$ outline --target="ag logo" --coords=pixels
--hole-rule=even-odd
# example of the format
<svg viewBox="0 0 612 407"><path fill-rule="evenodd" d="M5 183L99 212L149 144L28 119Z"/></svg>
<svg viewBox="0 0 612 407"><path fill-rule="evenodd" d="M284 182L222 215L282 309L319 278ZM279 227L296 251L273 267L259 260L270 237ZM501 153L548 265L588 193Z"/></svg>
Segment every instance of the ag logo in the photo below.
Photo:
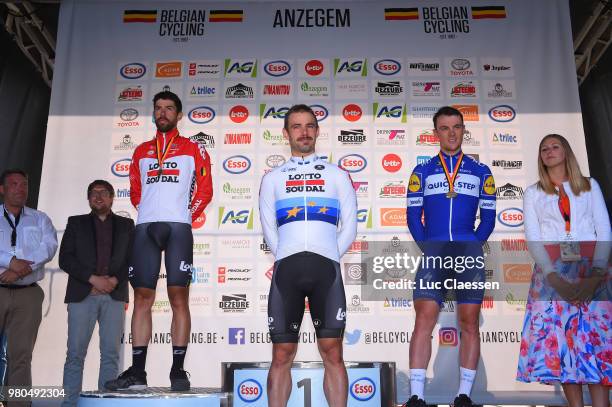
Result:
<svg viewBox="0 0 612 407"><path fill-rule="evenodd" d="M374 382L370 378L366 377L362 377L351 383L350 388L350 393L353 398L359 401L367 401L374 397L376 393L376 386Z"/></svg>
<svg viewBox="0 0 612 407"><path fill-rule="evenodd" d="M495 193L495 186L494 179L492 175L489 175L486 179L483 185L483 189L486 194L490 195L494 195Z"/></svg>
<svg viewBox="0 0 612 407"><path fill-rule="evenodd" d="M407 112L406 105L395 105L393 106L382 104L375 102L373 105L374 121L390 121L397 122L406 123L407 119Z"/></svg>
<svg viewBox="0 0 612 407"><path fill-rule="evenodd" d="M263 392L261 384L257 380L253 379L246 379L240 383L237 387L236 392L241 400L246 403L252 403L258 400L262 396Z"/></svg>
<svg viewBox="0 0 612 407"><path fill-rule="evenodd" d="M234 226L241 227L245 226L249 230L253 230L253 222L252 209L234 209L228 210L223 206L218 208L219 210L218 227L221 228L224 226Z"/></svg>
<svg viewBox="0 0 612 407"><path fill-rule="evenodd" d="M419 175L415 173L414 173L410 176L408 188L410 192L415 193L420 191L421 189L421 179Z"/></svg>
<svg viewBox="0 0 612 407"><path fill-rule="evenodd" d="M338 77L345 76L353 77L357 76L361 76L363 77L367 76L367 59L349 59L345 60L336 58L334 61L334 75Z"/></svg>
<svg viewBox="0 0 612 407"><path fill-rule="evenodd" d="M275 119L278 120L284 120L286 114L289 109L288 107L277 107L271 106L269 107L265 104L260 104L260 121Z"/></svg>
<svg viewBox="0 0 612 407"><path fill-rule="evenodd" d="M225 68L224 72L226 77L238 76L243 77L250 77L255 78L257 70L257 60L239 60L225 59Z"/></svg>

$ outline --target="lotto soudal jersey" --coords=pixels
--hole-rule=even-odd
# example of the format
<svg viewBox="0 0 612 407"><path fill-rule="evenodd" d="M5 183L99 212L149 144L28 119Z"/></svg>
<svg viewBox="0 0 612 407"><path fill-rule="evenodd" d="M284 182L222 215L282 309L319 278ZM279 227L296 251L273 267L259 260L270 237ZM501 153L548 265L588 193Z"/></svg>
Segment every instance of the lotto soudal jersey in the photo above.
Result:
<svg viewBox="0 0 612 407"><path fill-rule="evenodd" d="M407 214L409 229L415 241L435 240L440 241L486 241L493 230L495 225L496 201L494 179L490 170L486 165L478 162L468 155L463 155L454 183L455 197L449 197L449 185L445 171L439 156L434 156L426 162L416 166L409 180ZM461 153L452 156L441 153L450 175L456 170ZM480 209L480 223L475 230L475 222L478 209ZM421 218L424 214L424 224Z"/></svg>
<svg viewBox="0 0 612 407"><path fill-rule="evenodd" d="M135 150L130 167L130 196L132 204L138 209L138 215L137 224L162 221L169 222L192 223L203 211L207 204L211 201L213 193L210 170L211 166L210 159L203 145L190 140L179 135L178 130L174 130L164 133L158 131L155 138L140 145ZM162 161L161 169L158 161ZM161 151L158 155L158 146Z"/></svg>
<svg viewBox="0 0 612 407"><path fill-rule="evenodd" d="M261 183L259 201L261 221L265 239L277 261L293 254L305 251L316 253L337 262L355 239L357 226L356 213L356 196L349 174L335 165L327 162L314 154L304 157L293 157L284 164L264 176Z"/></svg>

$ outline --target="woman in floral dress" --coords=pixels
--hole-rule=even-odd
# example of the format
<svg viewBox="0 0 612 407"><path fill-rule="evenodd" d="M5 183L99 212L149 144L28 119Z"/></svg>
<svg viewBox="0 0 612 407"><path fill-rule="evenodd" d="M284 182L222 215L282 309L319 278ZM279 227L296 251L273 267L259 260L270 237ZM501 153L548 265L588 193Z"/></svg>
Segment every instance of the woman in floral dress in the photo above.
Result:
<svg viewBox="0 0 612 407"><path fill-rule="evenodd" d="M523 327L517 375L517 380L525 382L561 383L570 407L583 407L582 385L588 384L593 407L609 407L609 391L612 381L612 282L608 270L611 237L610 222L601 190L596 180L582 176L578 163L566 139L559 135L553 134L545 136L539 145L538 160L539 181L526 189L524 196L525 233L529 249L535 263Z"/></svg>

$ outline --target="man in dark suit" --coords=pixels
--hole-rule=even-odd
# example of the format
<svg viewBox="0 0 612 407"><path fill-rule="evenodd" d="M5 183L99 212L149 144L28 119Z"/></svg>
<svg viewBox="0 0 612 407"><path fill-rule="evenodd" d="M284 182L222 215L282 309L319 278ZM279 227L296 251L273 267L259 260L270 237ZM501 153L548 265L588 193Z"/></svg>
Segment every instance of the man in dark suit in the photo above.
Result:
<svg viewBox="0 0 612 407"><path fill-rule="evenodd" d="M130 219L116 215L111 211L114 195L114 190L111 184L103 180L95 180L89 186L87 192L88 201L92 211L88 214L69 217L66 229L62 239L59 256L59 266L69 274L65 300L68 305L68 336L66 361L64 367L63 384L66 394L62 407L76 406L82 386L83 367L86 353L97 320L99 326L101 359L98 386L103 391L105 382L117 376L119 369L120 341L125 319L125 305L128 301L128 265L135 223Z"/></svg>

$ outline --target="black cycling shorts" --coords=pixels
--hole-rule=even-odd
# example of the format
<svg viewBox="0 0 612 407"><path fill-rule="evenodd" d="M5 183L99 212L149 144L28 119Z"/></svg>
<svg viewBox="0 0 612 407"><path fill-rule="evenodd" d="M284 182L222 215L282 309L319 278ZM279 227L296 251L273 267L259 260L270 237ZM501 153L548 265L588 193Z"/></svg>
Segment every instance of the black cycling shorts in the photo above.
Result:
<svg viewBox="0 0 612 407"><path fill-rule="evenodd" d="M346 299L339 264L323 256L309 252L301 252L276 261L268 300L268 322L272 343L297 343L300 327L305 309L305 297L309 299L309 307L317 338L339 338L343 337L346 321Z"/></svg>
<svg viewBox="0 0 612 407"><path fill-rule="evenodd" d="M185 223L171 222L150 222L136 225L129 275L130 282L133 288L146 288L155 289L159 277L161 262L161 252L164 251L167 286L180 286L185 287L189 286L192 276L193 250L193 238L191 225Z"/></svg>

